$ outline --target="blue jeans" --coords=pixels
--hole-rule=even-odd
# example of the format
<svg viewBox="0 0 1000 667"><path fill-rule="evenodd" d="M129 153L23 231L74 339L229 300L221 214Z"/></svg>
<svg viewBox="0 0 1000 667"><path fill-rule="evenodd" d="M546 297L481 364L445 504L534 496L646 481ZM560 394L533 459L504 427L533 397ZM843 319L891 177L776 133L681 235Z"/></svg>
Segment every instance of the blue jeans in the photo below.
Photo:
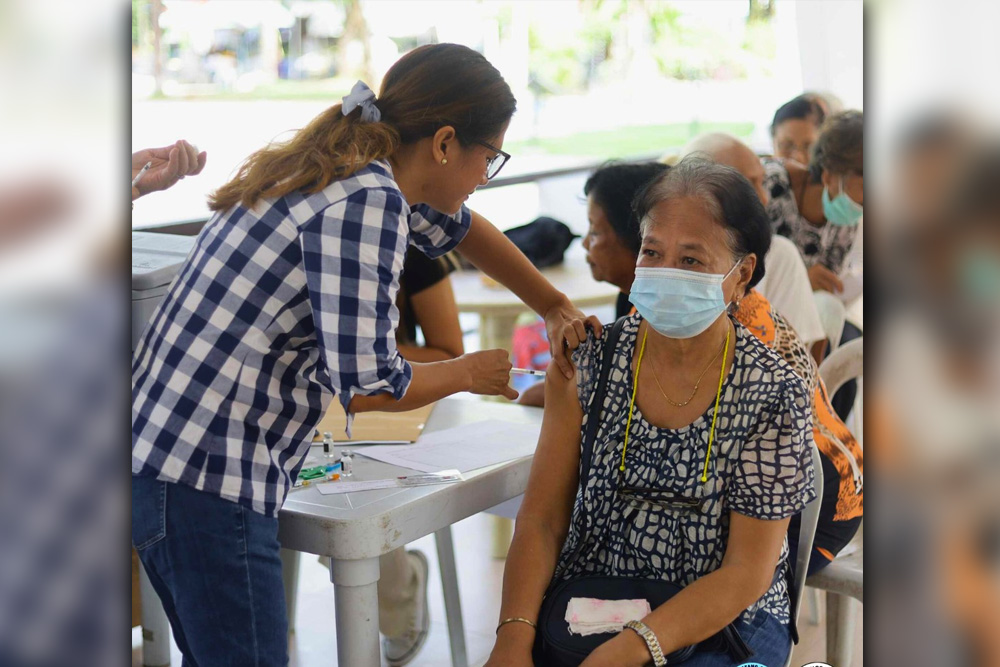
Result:
<svg viewBox="0 0 1000 667"><path fill-rule="evenodd" d="M734 624L742 639L753 651L754 655L741 664L759 664L768 667L784 667L791 648L791 639L788 626L782 624L772 616L764 611L758 611L750 622L738 621ZM688 660L683 663L685 667L733 667L738 664L728 653L721 650L717 651L706 648L704 642Z"/></svg>
<svg viewBox="0 0 1000 667"><path fill-rule="evenodd" d="M276 520L243 506L181 484L163 482L150 477L132 477L132 541L169 618L185 666L287 666L287 621Z"/></svg>

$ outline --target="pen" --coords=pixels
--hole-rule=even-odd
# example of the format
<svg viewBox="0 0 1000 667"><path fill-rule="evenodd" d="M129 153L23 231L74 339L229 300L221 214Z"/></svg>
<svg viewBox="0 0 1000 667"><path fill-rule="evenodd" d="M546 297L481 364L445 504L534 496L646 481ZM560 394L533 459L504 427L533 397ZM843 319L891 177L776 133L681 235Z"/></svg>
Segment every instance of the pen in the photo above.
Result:
<svg viewBox="0 0 1000 667"><path fill-rule="evenodd" d="M148 161L142 168L135 177L132 181L131 186L135 187L136 185L147 170L151 168L153 162Z"/></svg>
<svg viewBox="0 0 1000 667"><path fill-rule="evenodd" d="M544 377L547 373L545 371L529 369L516 368L512 368L510 371L511 374L527 375L540 377Z"/></svg>

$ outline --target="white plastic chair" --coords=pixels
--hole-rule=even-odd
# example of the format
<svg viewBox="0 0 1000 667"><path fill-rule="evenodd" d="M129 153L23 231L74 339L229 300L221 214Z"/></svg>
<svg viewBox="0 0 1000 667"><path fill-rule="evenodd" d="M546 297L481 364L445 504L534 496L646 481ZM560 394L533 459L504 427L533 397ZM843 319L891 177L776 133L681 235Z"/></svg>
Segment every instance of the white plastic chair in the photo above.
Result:
<svg viewBox="0 0 1000 667"><path fill-rule="evenodd" d="M819 372L827 389L828 395L832 397L841 386L851 379L858 379L858 395L855 401L855 406L850 416L848 425L863 449L862 439L863 433L863 415L861 402L863 395L863 337L848 342L830 354L820 365Z"/></svg>
<svg viewBox="0 0 1000 667"><path fill-rule="evenodd" d="M827 662L838 667L849 667L853 649L857 608L853 600L863 603L863 522L857 535L846 550L849 554L837 558L829 565L806 581L809 587L827 591L826 609ZM845 344L824 360L820 367L819 372L831 395L848 380L863 377L863 337Z"/></svg>
<svg viewBox="0 0 1000 667"><path fill-rule="evenodd" d="M791 616L793 622L797 623L799 616L805 589L807 573L817 527L824 487L821 458L817 448L813 443L812 450L812 458L814 470L814 483L815 497L802 511L799 532L799 538L797 552L795 556L795 563L793 584L790 592L792 601ZM792 660L792 646L784 667L790 667Z"/></svg>
<svg viewBox="0 0 1000 667"><path fill-rule="evenodd" d="M827 616L826 621L827 661L831 665L849 667L852 658L857 610L857 601L863 604L863 522L857 537L851 545L856 545L856 550L846 556L838 557L829 565L806 581L807 585L827 592L826 605Z"/></svg>
<svg viewBox="0 0 1000 667"><path fill-rule="evenodd" d="M844 305L840 299L827 291L820 290L812 293L822 325L830 344L828 355L839 347L846 319L846 311Z"/></svg>
<svg viewBox="0 0 1000 667"><path fill-rule="evenodd" d="M852 340L840 347L827 356L820 365L819 371L830 397L849 380L863 378L863 337Z"/></svg>

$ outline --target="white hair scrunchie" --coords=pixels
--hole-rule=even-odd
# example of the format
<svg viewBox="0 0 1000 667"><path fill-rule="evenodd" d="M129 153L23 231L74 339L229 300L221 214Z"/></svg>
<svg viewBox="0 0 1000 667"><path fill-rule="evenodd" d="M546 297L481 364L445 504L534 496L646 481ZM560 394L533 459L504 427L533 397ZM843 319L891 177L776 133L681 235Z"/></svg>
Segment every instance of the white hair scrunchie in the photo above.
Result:
<svg viewBox="0 0 1000 667"><path fill-rule="evenodd" d="M363 82L359 80L355 84L350 93L342 98L342 112L345 117L359 107L361 108L361 120L367 122L379 122L381 116L381 112L375 104L376 98L375 93Z"/></svg>

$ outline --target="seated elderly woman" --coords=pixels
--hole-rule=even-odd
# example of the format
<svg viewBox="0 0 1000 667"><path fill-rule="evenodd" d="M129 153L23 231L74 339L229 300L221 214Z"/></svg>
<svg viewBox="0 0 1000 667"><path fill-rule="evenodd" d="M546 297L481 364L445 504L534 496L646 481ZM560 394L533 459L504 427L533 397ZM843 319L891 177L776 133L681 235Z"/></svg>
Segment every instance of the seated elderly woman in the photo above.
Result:
<svg viewBox="0 0 1000 667"><path fill-rule="evenodd" d="M803 94L781 105L776 111L770 128L775 157L794 160L804 166L808 165L812 147L818 137L820 129L828 112L824 108L823 103L815 95Z"/></svg>
<svg viewBox="0 0 1000 667"><path fill-rule="evenodd" d="M617 341L606 328L601 340L592 337L575 353L576 376L568 381L552 368L546 379L545 413L540 439L507 562L497 639L488 666L547 664L550 647L536 641L535 627L546 591L555 584L599 575L668 582L683 589L631 626L609 636L581 663L587 667L648 664L649 658L697 645L688 665L732 665L735 660L716 639L728 625L753 652L753 660L770 665L784 664L791 646L787 533L788 521L814 496L810 404L806 385L783 361L727 313L762 276L771 233L767 217L749 182L732 169L690 157L655 179L636 202L642 241L630 298L639 312L627 318ZM592 410L604 354L613 355L602 401ZM591 448L583 438L593 414L598 422ZM580 485L580 470L586 471L586 484ZM593 452L581 462L581 451Z"/></svg>
<svg viewBox="0 0 1000 667"><path fill-rule="evenodd" d="M747 293L733 314L736 320L781 356L802 379L810 390L814 441L821 456L824 481L824 494L809 567L810 575L828 565L856 534L863 515L863 452L858 442L834 409L831 398L819 375L818 368L805 343L785 315L761 290L763 281ZM611 163L595 171L585 185L590 226L584 243L593 278L614 284L623 291L615 317L635 312L627 297L634 280L640 245L639 222L630 204L646 184L669 167L655 163ZM523 392L519 402L544 406L541 383ZM789 537L792 554L798 537L798 519L794 516L790 524ZM769 269L766 278L773 282L771 259L777 238L772 238L772 247L766 256Z"/></svg>
<svg viewBox="0 0 1000 667"><path fill-rule="evenodd" d="M864 199L863 166L863 146L864 132L863 113L859 111L846 111L827 118L812 149L808 171L796 162L768 159L763 162L765 170L764 186L770 196L766 208L772 222L773 231L792 240L802 255L814 290L825 290L851 300L857 295L845 291L844 276L862 273L861 225Z"/></svg>

